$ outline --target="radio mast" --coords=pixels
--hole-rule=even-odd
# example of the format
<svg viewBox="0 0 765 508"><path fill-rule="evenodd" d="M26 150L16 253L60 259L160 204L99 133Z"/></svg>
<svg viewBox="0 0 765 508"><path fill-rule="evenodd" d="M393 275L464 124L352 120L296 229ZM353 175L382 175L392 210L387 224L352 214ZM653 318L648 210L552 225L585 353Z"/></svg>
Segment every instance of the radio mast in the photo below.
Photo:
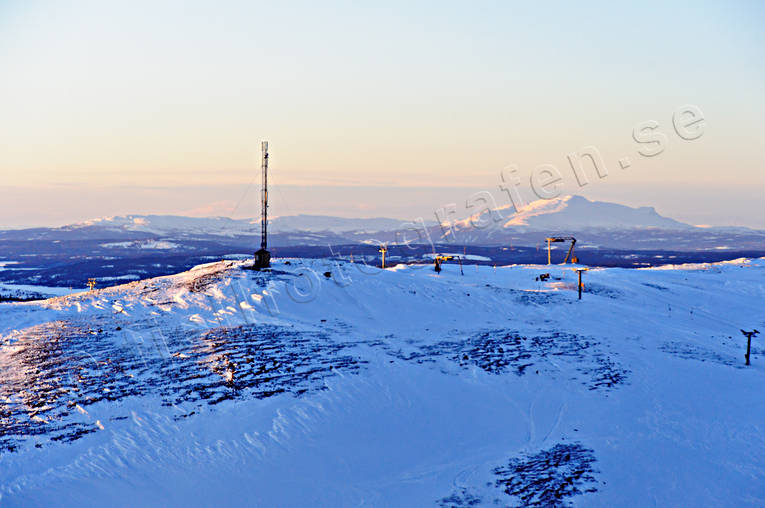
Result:
<svg viewBox="0 0 765 508"><path fill-rule="evenodd" d="M261 248L255 254L255 269L270 268L270 253L267 249L268 197L267 181L268 163L269 156L268 149L268 141L262 141L262 178L261 201Z"/></svg>

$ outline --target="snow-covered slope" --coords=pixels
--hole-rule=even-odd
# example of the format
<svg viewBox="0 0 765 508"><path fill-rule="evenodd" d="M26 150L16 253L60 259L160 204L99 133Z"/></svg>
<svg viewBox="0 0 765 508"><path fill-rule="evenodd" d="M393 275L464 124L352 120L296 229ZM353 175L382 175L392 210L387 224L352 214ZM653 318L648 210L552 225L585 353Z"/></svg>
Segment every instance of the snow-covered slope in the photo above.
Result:
<svg viewBox="0 0 765 508"><path fill-rule="evenodd" d="M247 262L224 262L201 266L186 273L32 303L0 304L0 490L2 506L165 506L169 505L326 506L491 506L502 505L653 506L763 506L765 485L762 385L765 380L765 358L759 338L755 338L751 367L744 367L745 340L738 329L764 328L765 259L641 270L597 269L584 273L585 297L577 301L575 275L570 267L528 266L492 267L447 265L439 276L428 266L399 266L384 270L361 264L295 260L277 262L270 274L244 270ZM552 275L546 283L536 279L543 271Z"/></svg>

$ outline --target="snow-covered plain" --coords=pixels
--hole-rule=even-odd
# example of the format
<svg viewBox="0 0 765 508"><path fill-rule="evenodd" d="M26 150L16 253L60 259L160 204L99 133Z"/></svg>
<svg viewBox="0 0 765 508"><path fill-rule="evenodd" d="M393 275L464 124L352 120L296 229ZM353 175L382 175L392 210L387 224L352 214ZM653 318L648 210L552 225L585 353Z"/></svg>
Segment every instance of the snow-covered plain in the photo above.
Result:
<svg viewBox="0 0 765 508"><path fill-rule="evenodd" d="M108 248L131 248L151 250L164 250L179 249L183 246L167 241L145 240L138 240L140 241L124 242L117 242L101 244L101 247Z"/></svg>
<svg viewBox="0 0 765 508"><path fill-rule="evenodd" d="M76 290L69 288L40 286L36 285L10 284L0 283L0 298L40 299L50 297L66 295L75 292L80 292L79 288Z"/></svg>
<svg viewBox="0 0 765 508"><path fill-rule="evenodd" d="M36 302L0 304L0 503L4 506L138 506L201 505L296 506L476 506L483 505L668 506L763 506L765 502L765 359L760 336L753 340L752 366L744 367L745 339L738 329L765 328L765 259L653 269L592 269L584 274L586 292L577 301L576 276L570 266L466 266L446 265L439 276L428 266L401 265L385 270L357 263L291 259L276 262L270 274L246 270L247 261L228 261L201 266L185 273Z"/></svg>

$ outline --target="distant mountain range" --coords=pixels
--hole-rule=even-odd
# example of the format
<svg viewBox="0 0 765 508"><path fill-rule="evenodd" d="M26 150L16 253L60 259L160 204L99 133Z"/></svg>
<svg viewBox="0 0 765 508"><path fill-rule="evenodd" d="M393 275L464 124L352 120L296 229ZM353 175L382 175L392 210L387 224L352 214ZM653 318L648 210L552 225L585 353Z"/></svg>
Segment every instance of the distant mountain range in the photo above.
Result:
<svg viewBox="0 0 765 508"><path fill-rule="evenodd" d="M200 218L162 215L131 215L127 216L107 217L66 226L59 229L75 232L95 231L99 230L148 233L165 236L170 235L214 235L232 237L260 234L260 219L234 219L223 217ZM373 232L394 230L401 225L402 220L383 218L347 218L302 214L293 216L275 217L269 220L269 230L274 233L297 232L326 232L333 233L362 232Z"/></svg>
<svg viewBox="0 0 765 508"><path fill-rule="evenodd" d="M651 207L634 208L614 203L592 201L580 196L566 196L559 198L532 202L516 212L511 206L481 212L471 217L438 224L434 221L409 222L391 218L347 218L311 215L280 216L269 221L270 245L278 246L377 243L452 243L456 245L537 245L550 235L575 235L584 245L623 248L698 250L703 249L765 249L765 232L743 228L706 228L689 225L660 215ZM130 215L101 218L57 228L42 228L0 231L0 241L101 241L103 249L166 250L183 250L184 245L197 241L255 245L260 234L260 221L222 217L202 218L156 215Z"/></svg>

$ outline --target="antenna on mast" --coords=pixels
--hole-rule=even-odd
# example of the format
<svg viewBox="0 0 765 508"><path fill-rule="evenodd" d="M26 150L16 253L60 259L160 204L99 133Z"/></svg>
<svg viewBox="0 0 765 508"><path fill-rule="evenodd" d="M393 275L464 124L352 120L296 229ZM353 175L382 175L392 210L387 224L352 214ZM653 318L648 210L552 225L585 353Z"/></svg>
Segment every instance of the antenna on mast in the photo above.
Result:
<svg viewBox="0 0 765 508"><path fill-rule="evenodd" d="M261 145L262 149L262 178L261 201L261 207L262 211L261 218L261 248L255 254L255 269L270 268L270 253L267 249L268 197L267 181L268 163L269 158L268 147L268 141L262 141Z"/></svg>

